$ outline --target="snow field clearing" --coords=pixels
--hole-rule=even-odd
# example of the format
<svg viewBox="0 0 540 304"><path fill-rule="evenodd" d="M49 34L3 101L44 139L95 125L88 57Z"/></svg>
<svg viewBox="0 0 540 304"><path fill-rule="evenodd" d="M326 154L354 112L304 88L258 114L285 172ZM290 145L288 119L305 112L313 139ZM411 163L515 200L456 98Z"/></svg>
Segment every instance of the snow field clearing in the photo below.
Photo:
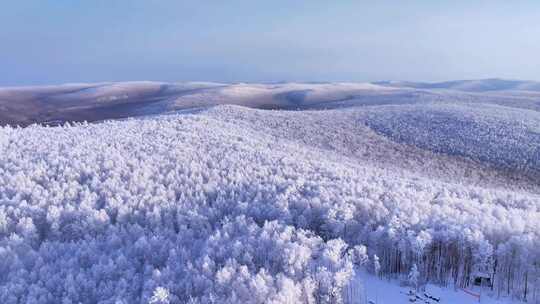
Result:
<svg viewBox="0 0 540 304"><path fill-rule="evenodd" d="M427 303L434 304L438 303L445 304L475 304L479 303L490 304L498 304L517 303L507 298L496 299L485 294L490 291L484 290L479 302L478 298L467 293L460 289L455 290L451 287L445 288L430 284L425 287L425 291L414 292L414 288L404 286L400 286L400 282L393 280L381 279L364 271L359 272L354 279L359 285L363 286L362 290L365 292L365 296L361 296L357 303L362 304L362 303L371 301L376 304L394 304ZM476 288L466 289L474 294L481 294L481 291ZM439 301L433 300L425 296L424 293L432 297L437 297ZM409 295L411 291L420 298ZM410 301L411 298L416 298L415 302Z"/></svg>

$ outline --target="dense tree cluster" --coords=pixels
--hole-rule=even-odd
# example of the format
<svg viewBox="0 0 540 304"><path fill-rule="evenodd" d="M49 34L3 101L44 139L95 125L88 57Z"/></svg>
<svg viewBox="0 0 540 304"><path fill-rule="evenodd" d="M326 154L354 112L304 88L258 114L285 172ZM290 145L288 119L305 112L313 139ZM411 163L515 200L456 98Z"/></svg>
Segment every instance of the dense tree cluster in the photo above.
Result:
<svg viewBox="0 0 540 304"><path fill-rule="evenodd" d="M233 106L217 107L204 111L207 115L273 136L280 140L286 140L316 148L335 152L326 156L331 157L335 154L352 158L359 162L387 170L396 177L410 177L411 173L438 180L490 188L503 188L509 190L525 190L531 192L540 193L540 167L531 166L502 168L492 154L505 153L507 158L518 157L507 152L512 148L527 159L538 159L533 153L540 143L535 136L534 123L522 124L530 129L524 135L520 129L514 130L504 125L504 115L497 115L496 124L506 130L499 138L488 129L481 130L477 128L469 130L464 126L476 126L472 123L463 125L460 132L442 132L441 127L448 124L447 129L452 128L454 124L458 124L464 112L476 113L476 118L481 118L478 108L488 107L482 104L474 106L470 103L453 105L458 110L452 110L447 104L414 106L407 105L393 106L374 106L345 109L317 111L259 111ZM483 147L476 142L468 142L473 146L469 152L463 144L459 147L465 151L461 154L445 148L445 142L460 141L462 137L477 135L480 133L480 137L490 135L480 140L488 147ZM422 124L427 130L418 131L417 138L413 136L417 124ZM432 114L437 109L441 116L447 115L445 120L437 120L437 115ZM482 154L490 155L493 161L485 161L487 157L477 156ZM385 132L385 124L389 124L391 132ZM504 111L502 107L494 107L495 111ZM392 142L386 135L398 140ZM509 109L510 112L521 110ZM430 145L422 143L426 140ZM467 151L472 155L464 155ZM395 133L402 137L393 136ZM433 134L433 138L426 137Z"/></svg>
<svg viewBox="0 0 540 304"><path fill-rule="evenodd" d="M508 169L515 169L540 179L540 127L540 115L538 111L486 104L479 105L438 103L430 104L377 107L369 112L367 123L376 130L395 139L437 152L463 156Z"/></svg>
<svg viewBox="0 0 540 304"><path fill-rule="evenodd" d="M429 281L445 285L469 286L476 270L493 275L494 292L530 300L540 298L540 198L531 192L468 186L385 169L337 152L332 147L344 139L337 134L328 137L330 148L307 144L257 128L217 111L92 124L78 124L55 128L33 126L23 129L7 127L0 129L0 297L4 303L329 303L351 302L355 289L352 285L355 267L364 266L380 275L407 278L414 266L417 286ZM225 112L241 110L226 106ZM268 117L279 114L267 112Z"/></svg>

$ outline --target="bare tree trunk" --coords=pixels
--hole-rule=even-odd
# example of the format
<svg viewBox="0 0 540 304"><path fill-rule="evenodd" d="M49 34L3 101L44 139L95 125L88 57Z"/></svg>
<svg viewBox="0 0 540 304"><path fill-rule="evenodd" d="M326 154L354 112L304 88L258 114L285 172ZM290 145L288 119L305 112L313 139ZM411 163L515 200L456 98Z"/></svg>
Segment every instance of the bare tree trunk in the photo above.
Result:
<svg viewBox="0 0 540 304"><path fill-rule="evenodd" d="M526 302L527 302L527 298L528 284L528 271L526 271L525 274L525 283L524 290L523 301Z"/></svg>

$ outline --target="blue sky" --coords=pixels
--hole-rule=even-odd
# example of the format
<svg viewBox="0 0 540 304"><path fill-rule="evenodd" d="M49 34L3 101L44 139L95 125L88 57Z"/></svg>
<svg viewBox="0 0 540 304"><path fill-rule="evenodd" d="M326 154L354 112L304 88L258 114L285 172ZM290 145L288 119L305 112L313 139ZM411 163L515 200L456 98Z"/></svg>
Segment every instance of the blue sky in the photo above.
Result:
<svg viewBox="0 0 540 304"><path fill-rule="evenodd" d="M0 85L51 84L55 83L138 80L176 81L199 80L234 82L281 81L352 81L407 80L430 81L499 77L506 78L540 80L540 1L430 1L354 1L282 0L262 1L248 0L244 1L100 0L85 1L63 0L5 1L0 12Z"/></svg>

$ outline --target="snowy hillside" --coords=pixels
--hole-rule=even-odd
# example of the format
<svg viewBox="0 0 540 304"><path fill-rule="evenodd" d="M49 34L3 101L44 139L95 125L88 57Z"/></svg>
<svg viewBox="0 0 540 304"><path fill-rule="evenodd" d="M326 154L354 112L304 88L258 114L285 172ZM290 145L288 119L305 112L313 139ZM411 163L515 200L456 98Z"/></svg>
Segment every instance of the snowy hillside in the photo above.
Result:
<svg viewBox="0 0 540 304"><path fill-rule="evenodd" d="M432 104L380 107L368 110L368 125L378 132L389 136L399 141L408 143L437 152L463 156L512 170L518 170L528 174L533 174L540 180L540 118L539 112L523 109L518 109L486 104L479 106L475 106L459 104L439 104Z"/></svg>
<svg viewBox="0 0 540 304"><path fill-rule="evenodd" d="M8 124L25 126L34 123L45 123L51 125L57 125L67 121L95 121L158 114L180 110L224 104L232 104L263 109L324 109L389 104L409 104L439 102L485 103L536 110L540 110L540 90L528 90L535 85L516 85L505 91L501 85L497 90L481 89L493 85L490 81L479 81L480 85L475 90L462 90L453 86L445 86L444 90L418 85L399 85L395 82L374 84L364 83L325 83L227 84L194 82L190 83L126 82L117 83L73 84L54 86L0 88L0 125Z"/></svg>
<svg viewBox="0 0 540 304"><path fill-rule="evenodd" d="M374 299L372 288L387 288L388 293L422 287L441 297L439 301L426 298L427 303L456 303L467 296L453 291L472 290L477 274L488 274L492 286L482 291L494 302L540 302L540 117L538 100L534 92L478 93L407 88L391 88L370 84L233 84L198 83L176 84L138 82L110 84L78 84L50 87L0 89L1 124L41 122L63 126L0 127L0 298L3 303L359 303ZM71 119L101 121L97 123L62 123ZM377 276L393 283L379 282ZM107 118L132 118L102 121Z"/></svg>
<svg viewBox="0 0 540 304"><path fill-rule="evenodd" d="M121 118L160 113L190 108L223 104L237 104L256 108L295 109L317 104L349 99L354 96L386 94L399 90L391 88L386 88L371 84L353 83L300 84L293 83L279 84L249 84L187 83L126 82L122 83L74 84L56 86L0 88L0 125L25 125L36 123L58 124L67 121L97 121L105 119Z"/></svg>
<svg viewBox="0 0 540 304"><path fill-rule="evenodd" d="M474 92L503 91L533 91L540 92L540 82L528 81L497 79L484 79L482 80L465 80L441 82L430 83L420 82L392 81L388 81L376 82L376 84L385 86L406 88L427 89L441 89Z"/></svg>

